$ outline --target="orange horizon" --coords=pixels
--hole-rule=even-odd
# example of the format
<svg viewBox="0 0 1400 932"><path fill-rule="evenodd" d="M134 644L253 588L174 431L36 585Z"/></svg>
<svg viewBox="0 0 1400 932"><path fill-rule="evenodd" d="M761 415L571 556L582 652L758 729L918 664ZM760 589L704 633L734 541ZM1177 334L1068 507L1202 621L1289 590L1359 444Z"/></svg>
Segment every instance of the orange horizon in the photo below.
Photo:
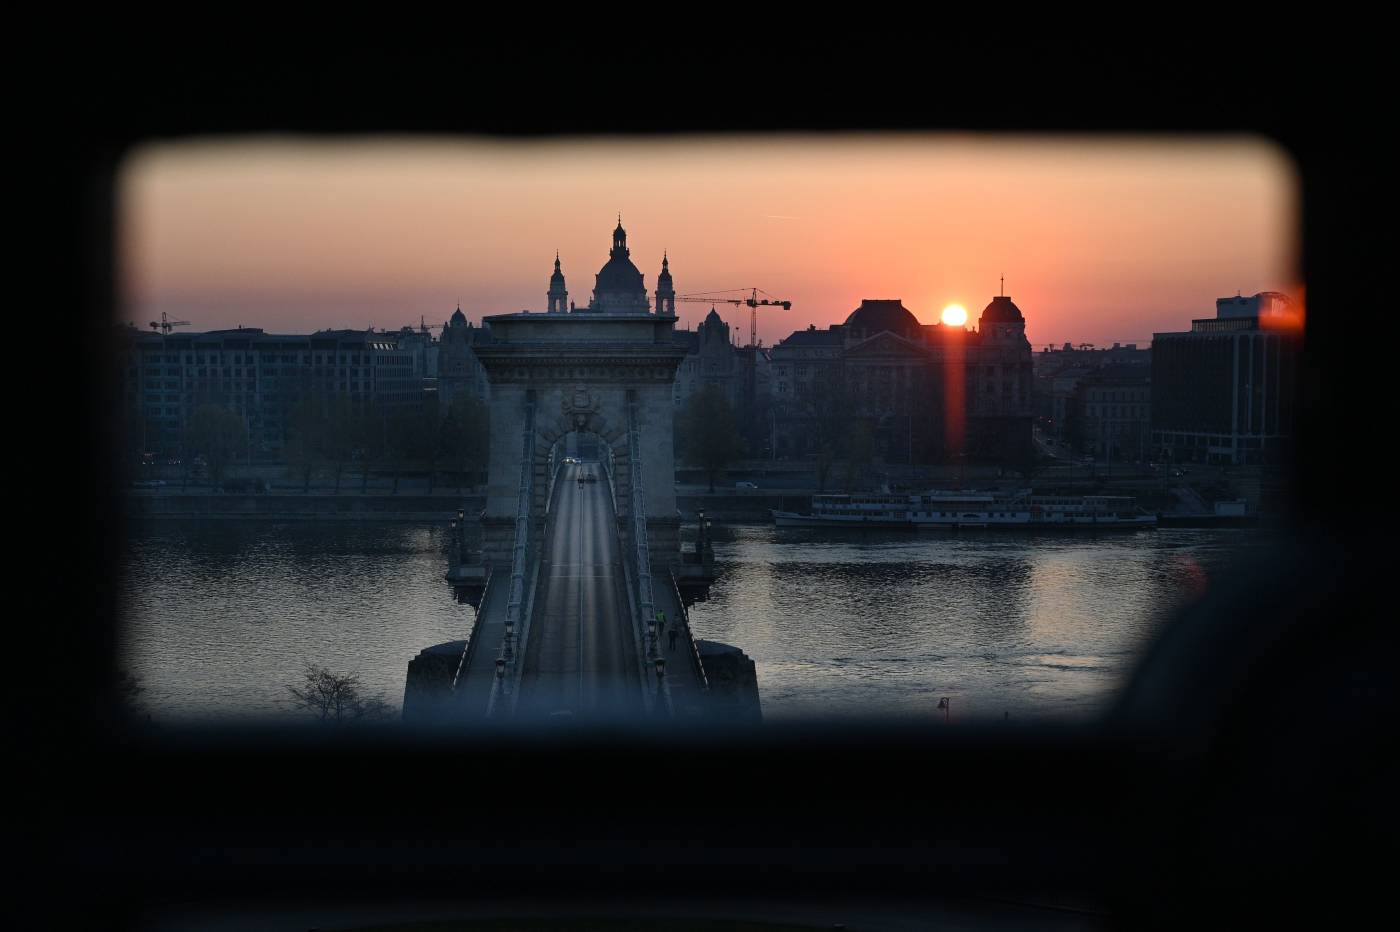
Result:
<svg viewBox="0 0 1400 932"><path fill-rule="evenodd" d="M135 152L121 171L118 206L122 317L143 328L163 311L201 331L245 325L283 332L443 323L459 302L469 318L543 308L557 248L572 300L585 305L620 208L634 260L652 293L665 249L678 294L754 287L794 303L791 311L759 311L759 337L768 346L796 330L840 322L866 298L898 298L923 323L937 323L946 304L965 306L971 328L1006 276L1005 291L1024 312L1031 344L1145 342L1154 332L1189 329L1191 319L1214 315L1214 299L1239 292L1297 291L1297 182L1286 156L1266 141L1248 138L1215 141L1026 139L943 135L709 137L652 142L585 140L563 143L433 140L324 143L295 139L163 143ZM748 309L718 303L716 311L747 342ZM678 327L698 324L711 305L683 302Z"/></svg>

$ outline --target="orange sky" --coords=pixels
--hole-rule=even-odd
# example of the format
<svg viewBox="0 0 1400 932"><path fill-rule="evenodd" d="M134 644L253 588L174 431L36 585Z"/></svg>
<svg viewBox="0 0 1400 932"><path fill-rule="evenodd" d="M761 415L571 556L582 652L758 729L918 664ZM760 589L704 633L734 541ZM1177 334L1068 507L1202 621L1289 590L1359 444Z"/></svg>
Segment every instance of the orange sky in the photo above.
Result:
<svg viewBox="0 0 1400 932"><path fill-rule="evenodd" d="M634 260L652 292L665 248L679 294L754 286L794 303L759 320L765 346L808 324L838 323L864 298L898 298L923 321L933 323L946 303L961 303L975 317L998 290L998 277L1026 316L1031 343L1142 341L1155 331L1186 329L1192 317L1213 316L1215 297L1296 287L1296 182L1288 158L1265 141L1247 138L1193 143L1171 138L1131 140L937 135L777 136L503 143L494 141L366 139L356 143L280 138L158 144L133 153L118 186L125 317L143 326L164 311L202 331L243 324L283 332L444 322L459 301L469 318L543 307L556 248L560 251L571 299L585 304L621 210ZM720 314L747 334L747 310L720 305ZM681 320L694 326L709 306L680 304Z"/></svg>

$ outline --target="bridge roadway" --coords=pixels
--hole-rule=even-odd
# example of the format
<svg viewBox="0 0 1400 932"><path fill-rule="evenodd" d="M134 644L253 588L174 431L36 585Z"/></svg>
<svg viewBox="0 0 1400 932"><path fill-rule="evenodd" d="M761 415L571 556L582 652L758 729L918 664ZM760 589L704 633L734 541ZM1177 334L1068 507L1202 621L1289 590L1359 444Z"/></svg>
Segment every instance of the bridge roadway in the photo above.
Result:
<svg viewBox="0 0 1400 932"><path fill-rule="evenodd" d="M608 483L597 463L563 466L556 481L548 519L532 622L521 673L516 715L636 719L643 715L642 685L617 528ZM591 475L597 480L580 485L577 479Z"/></svg>

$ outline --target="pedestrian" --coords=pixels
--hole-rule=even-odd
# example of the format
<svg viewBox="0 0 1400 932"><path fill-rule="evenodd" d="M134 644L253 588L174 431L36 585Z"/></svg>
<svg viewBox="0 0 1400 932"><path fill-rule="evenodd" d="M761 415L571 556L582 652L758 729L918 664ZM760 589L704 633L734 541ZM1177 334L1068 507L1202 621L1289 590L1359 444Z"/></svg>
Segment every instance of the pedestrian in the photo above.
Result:
<svg viewBox="0 0 1400 932"><path fill-rule="evenodd" d="M664 610L658 609L656 612L657 623L659 636L664 636L666 627L666 618Z"/></svg>
<svg viewBox="0 0 1400 932"><path fill-rule="evenodd" d="M668 650L674 650L678 633L678 632L674 626L669 633Z"/></svg>

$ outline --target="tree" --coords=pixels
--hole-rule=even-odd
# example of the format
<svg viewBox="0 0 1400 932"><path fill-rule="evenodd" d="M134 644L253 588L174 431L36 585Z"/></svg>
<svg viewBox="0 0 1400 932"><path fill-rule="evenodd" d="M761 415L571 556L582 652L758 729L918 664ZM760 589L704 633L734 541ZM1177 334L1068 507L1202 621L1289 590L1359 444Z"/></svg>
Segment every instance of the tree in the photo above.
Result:
<svg viewBox="0 0 1400 932"><path fill-rule="evenodd" d="M734 413L723 392L717 385L706 385L692 396L681 419L685 457L706 472L711 492L715 491L715 481L719 472L741 455L742 443Z"/></svg>
<svg viewBox="0 0 1400 932"><path fill-rule="evenodd" d="M822 373L805 388L800 401L810 427L810 433L816 452L816 468L819 491L824 491L833 463L846 455L851 431L856 415L856 401L848 389L844 375L839 370Z"/></svg>
<svg viewBox="0 0 1400 932"><path fill-rule="evenodd" d="M228 408L215 405L201 405L192 412L185 428L185 459L201 454L207 462L211 481L216 484L221 480L224 470L234 459L238 453L246 451L248 443L248 433L243 417Z"/></svg>
<svg viewBox="0 0 1400 932"><path fill-rule="evenodd" d="M303 679L300 685L287 685L296 706L313 714L321 723L335 725L387 718L392 710L382 698L363 695L361 681L357 675L340 675L318 665L305 663L303 673Z"/></svg>
<svg viewBox="0 0 1400 932"><path fill-rule="evenodd" d="M872 428L866 420L857 420L849 425L844 442L846 463L845 484L847 492L853 491L859 476L866 466L872 462L874 453L874 440Z"/></svg>
<svg viewBox="0 0 1400 932"><path fill-rule="evenodd" d="M335 493L338 494L345 464L350 460L354 447L357 430L356 413L350 399L342 394L336 394L325 400L319 435L321 458L333 465L335 472Z"/></svg>
<svg viewBox="0 0 1400 932"><path fill-rule="evenodd" d="M361 459L361 494L366 492L371 466L378 463L388 455L387 418L381 408L371 402L366 402L360 409L354 422L353 441Z"/></svg>
<svg viewBox="0 0 1400 932"><path fill-rule="evenodd" d="M486 467L489 460L489 408L482 402L473 396L459 396L452 404L449 414L457 425L458 441L453 454L459 466L459 492L461 489L464 475L470 475L472 485L476 484L477 476Z"/></svg>
<svg viewBox="0 0 1400 932"><path fill-rule="evenodd" d="M449 473L456 471L460 477L460 471L451 468L460 464L465 451L466 439L462 426L456 416L456 406L449 408L438 427L437 436L440 455L449 465ZM461 481L459 477L458 484L460 492Z"/></svg>
<svg viewBox="0 0 1400 932"><path fill-rule="evenodd" d="M308 492L311 477L321 458L320 434L322 429L323 409L320 398L315 394L306 394L293 405L288 412L287 420L285 454L290 468L303 477L303 493Z"/></svg>
<svg viewBox="0 0 1400 932"><path fill-rule="evenodd" d="M133 705L144 690L137 678L127 670L122 669L117 671L115 686L115 690L120 700L129 705Z"/></svg>
<svg viewBox="0 0 1400 932"><path fill-rule="evenodd" d="M393 470L393 493L397 495L404 464L413 458L418 445L417 436L417 422L399 415L388 419L386 414L387 455Z"/></svg>
<svg viewBox="0 0 1400 932"><path fill-rule="evenodd" d="M1032 483L1036 476L1042 473L1049 464L1049 459L1040 452L1034 442L1018 444L1013 455L1010 459L1013 467L1027 483Z"/></svg>

